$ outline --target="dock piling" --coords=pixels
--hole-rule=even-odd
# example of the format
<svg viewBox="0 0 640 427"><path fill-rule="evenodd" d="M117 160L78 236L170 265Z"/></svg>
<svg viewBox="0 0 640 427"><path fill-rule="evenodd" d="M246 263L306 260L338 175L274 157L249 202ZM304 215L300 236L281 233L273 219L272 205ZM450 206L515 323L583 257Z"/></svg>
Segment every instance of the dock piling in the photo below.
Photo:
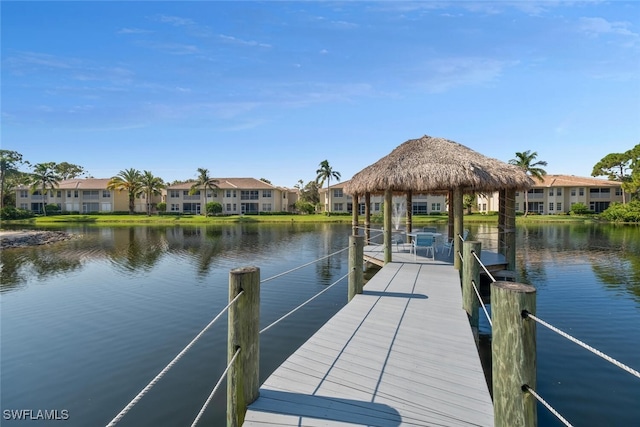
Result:
<svg viewBox="0 0 640 427"><path fill-rule="evenodd" d="M363 291L364 272L363 271L364 249L364 236L356 235L351 235L349 238L349 257L348 266L349 270L348 283L348 301L351 301L356 294L361 294Z"/></svg>

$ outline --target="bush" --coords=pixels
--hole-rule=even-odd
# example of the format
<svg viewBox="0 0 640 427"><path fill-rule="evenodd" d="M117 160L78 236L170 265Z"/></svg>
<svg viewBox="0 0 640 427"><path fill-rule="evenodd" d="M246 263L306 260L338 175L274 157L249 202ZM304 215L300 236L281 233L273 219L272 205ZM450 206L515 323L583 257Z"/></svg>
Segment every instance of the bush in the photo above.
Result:
<svg viewBox="0 0 640 427"><path fill-rule="evenodd" d="M640 201L633 201L626 204L616 203L612 203L609 208L600 214L601 218L609 221L618 222L640 222Z"/></svg>
<svg viewBox="0 0 640 427"><path fill-rule="evenodd" d="M208 215L214 215L222 213L222 204L218 202L212 201L213 202L208 202L206 205L206 211Z"/></svg>
<svg viewBox="0 0 640 427"><path fill-rule="evenodd" d="M312 203L301 200L297 200L294 205L297 210L302 213L311 214L315 213L315 205Z"/></svg>
<svg viewBox="0 0 640 427"><path fill-rule="evenodd" d="M4 220L8 220L25 219L34 217L33 213L27 210L16 208L12 206L5 206L0 212L0 219Z"/></svg>
<svg viewBox="0 0 640 427"><path fill-rule="evenodd" d="M156 208L158 211L158 212L162 213L166 212L167 206L166 202L159 202L158 204L157 202Z"/></svg>
<svg viewBox="0 0 640 427"><path fill-rule="evenodd" d="M590 214L594 213L590 210L588 208L585 204L581 203L575 203L575 204L571 206L570 213L570 214L575 215L582 215Z"/></svg>
<svg viewBox="0 0 640 427"><path fill-rule="evenodd" d="M60 212L60 207L56 204L49 204L45 205L45 210L47 214L48 215L52 215L59 214Z"/></svg>

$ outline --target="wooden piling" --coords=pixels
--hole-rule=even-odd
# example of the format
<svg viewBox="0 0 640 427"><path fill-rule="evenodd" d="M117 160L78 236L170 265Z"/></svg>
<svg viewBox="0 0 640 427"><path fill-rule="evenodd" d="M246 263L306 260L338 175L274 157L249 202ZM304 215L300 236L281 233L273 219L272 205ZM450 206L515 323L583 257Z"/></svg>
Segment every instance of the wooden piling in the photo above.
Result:
<svg viewBox="0 0 640 427"><path fill-rule="evenodd" d="M348 301L351 301L356 294L361 294L363 290L364 274L363 270L364 248L364 236L357 235L349 236L349 256L348 267L349 271L348 282Z"/></svg>
<svg viewBox="0 0 640 427"><path fill-rule="evenodd" d="M481 253L481 243L477 241L465 241L463 244L463 259L462 290L463 308L467 313L477 343L478 339L479 315L479 300L473 288L473 281L479 291L480 283L480 272L481 268L479 263L472 253L476 253L479 257Z"/></svg>
<svg viewBox="0 0 640 427"><path fill-rule="evenodd" d="M384 263L386 264L392 261L392 214L393 210L392 199L392 192L390 189L386 189L384 195L384 239Z"/></svg>
<svg viewBox="0 0 640 427"><path fill-rule="evenodd" d="M258 398L259 392L259 328L260 306L260 271L258 267L245 267L231 270L229 277L229 301L233 300L239 293L243 292L236 302L229 307L228 316L228 362L230 362L239 347L240 352L228 371L227 384L227 427L237 427L242 426L248 405Z"/></svg>
<svg viewBox="0 0 640 427"><path fill-rule="evenodd" d="M359 233L359 197L357 193L352 196L352 234L354 235L358 235Z"/></svg>
<svg viewBox="0 0 640 427"><path fill-rule="evenodd" d="M457 271L461 269L461 260L458 254L462 252L462 242L459 236L463 234L463 193L461 188L456 187L453 192L453 202L454 234L454 267Z"/></svg>
<svg viewBox="0 0 640 427"><path fill-rule="evenodd" d="M535 322L522 316L523 309L535 315L536 305L536 291L534 287L519 283L499 281L491 284L492 320L492 360L494 415L496 427L510 427L514 426L529 427L537 426L536 400L532 395L523 391L521 386L526 385L536 389L536 328Z"/></svg>

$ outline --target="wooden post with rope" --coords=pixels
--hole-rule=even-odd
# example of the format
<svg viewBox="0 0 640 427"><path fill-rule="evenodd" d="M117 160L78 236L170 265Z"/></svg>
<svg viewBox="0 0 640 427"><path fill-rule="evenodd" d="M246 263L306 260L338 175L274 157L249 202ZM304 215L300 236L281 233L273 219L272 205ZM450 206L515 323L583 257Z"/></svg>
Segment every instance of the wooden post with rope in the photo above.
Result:
<svg viewBox="0 0 640 427"><path fill-rule="evenodd" d="M491 284L492 320L492 362L493 384L494 418L496 427L533 427L537 425L536 399L529 393L523 392L523 386L527 385L533 389L536 389L536 323L531 319L526 319L522 314L524 310L535 315L536 305L536 288L525 284L501 281Z"/></svg>
<svg viewBox="0 0 640 427"><path fill-rule="evenodd" d="M260 306L260 271L258 267L245 267L236 269L230 271L229 282L229 301L233 300L242 291L243 293L236 302L229 307L228 316L228 363L232 360L237 350L241 350L228 371L227 386L227 427L240 427L243 423L248 405L257 399L259 394L259 328Z"/></svg>
<svg viewBox="0 0 640 427"><path fill-rule="evenodd" d="M463 259L462 289L463 309L467 312L476 343L477 343L479 338L478 334L479 322L479 301L473 286L475 282L479 294L480 282L480 264L473 254L474 253L479 256L481 253L481 243L477 241L465 241L463 244Z"/></svg>
<svg viewBox="0 0 640 427"><path fill-rule="evenodd" d="M363 272L364 246L364 236L356 235L351 235L349 238L349 250L348 267L349 271L348 280L348 301L351 301L356 294L361 294L363 290L364 273Z"/></svg>

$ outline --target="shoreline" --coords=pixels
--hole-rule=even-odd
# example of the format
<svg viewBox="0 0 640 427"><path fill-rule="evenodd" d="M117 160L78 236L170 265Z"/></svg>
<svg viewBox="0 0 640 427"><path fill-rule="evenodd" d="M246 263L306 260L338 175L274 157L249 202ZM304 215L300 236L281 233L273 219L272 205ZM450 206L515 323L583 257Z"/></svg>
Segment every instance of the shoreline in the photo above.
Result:
<svg viewBox="0 0 640 427"><path fill-rule="evenodd" d="M5 230L0 230L0 248L3 249L19 248L43 245L63 241L70 240L78 236L76 235L62 231L18 230L13 231Z"/></svg>

